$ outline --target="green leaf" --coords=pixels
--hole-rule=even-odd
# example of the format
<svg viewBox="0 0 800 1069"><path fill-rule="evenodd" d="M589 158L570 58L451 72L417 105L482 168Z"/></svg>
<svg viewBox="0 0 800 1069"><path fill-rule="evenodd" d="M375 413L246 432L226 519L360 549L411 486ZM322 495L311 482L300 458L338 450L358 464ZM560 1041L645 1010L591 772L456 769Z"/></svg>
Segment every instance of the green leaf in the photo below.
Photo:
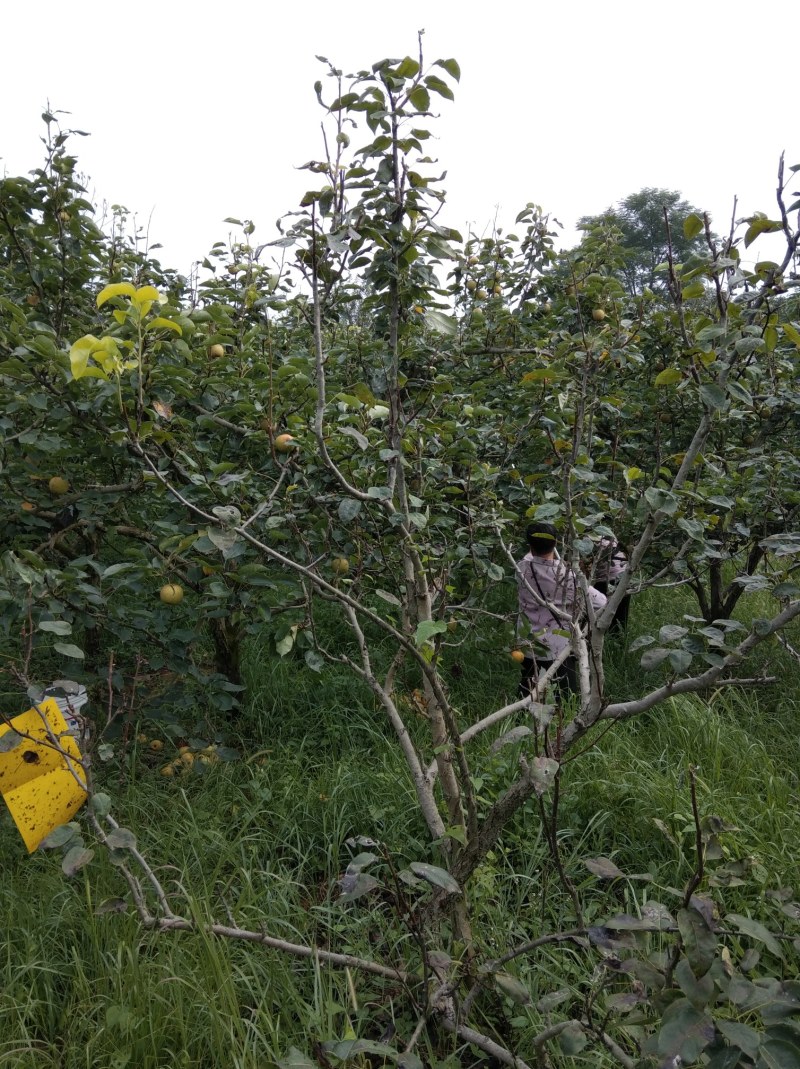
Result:
<svg viewBox="0 0 800 1069"><path fill-rule="evenodd" d="M800 1047L787 1041L779 1040L771 1040L761 1045L759 1052L759 1059L756 1065L756 1069L800 1069Z"/></svg>
<svg viewBox="0 0 800 1069"><path fill-rule="evenodd" d="M686 650L671 650L669 656L670 664L675 673L681 675L686 673L690 666L692 661L692 654Z"/></svg>
<svg viewBox="0 0 800 1069"><path fill-rule="evenodd" d="M349 426L343 426L339 428L339 432L354 439L358 444L362 451L367 449L369 445L369 442L365 435L354 428Z"/></svg>
<svg viewBox="0 0 800 1069"><path fill-rule="evenodd" d="M403 1052L398 1056L397 1063L398 1069L424 1069L424 1064L417 1054L413 1052Z"/></svg>
<svg viewBox="0 0 800 1069"><path fill-rule="evenodd" d="M501 993L509 997L517 1004L523 1006L528 1006L532 1004L532 997L528 989L515 977L510 974L503 972L496 972L493 977L495 983Z"/></svg>
<svg viewBox="0 0 800 1069"><path fill-rule="evenodd" d="M569 1057L573 1057L581 1052L587 1045L589 1041L583 1029L577 1021L571 1021L561 1033L559 1037L559 1043L564 1054Z"/></svg>
<svg viewBox="0 0 800 1069"><path fill-rule="evenodd" d="M24 741L24 737L9 727L0 736L0 754L11 752L19 746Z"/></svg>
<svg viewBox="0 0 800 1069"><path fill-rule="evenodd" d="M350 523L360 514L362 506L362 502L354 498L345 498L340 501L337 511L339 518L342 523L346 524Z"/></svg>
<svg viewBox="0 0 800 1069"><path fill-rule="evenodd" d="M699 391L702 400L708 407L718 411L727 405L727 398L725 392L716 384L702 384Z"/></svg>
<svg viewBox="0 0 800 1069"><path fill-rule="evenodd" d="M558 761L541 755L535 758L530 764L531 776L537 796L542 797L553 784L560 766Z"/></svg>
<svg viewBox="0 0 800 1069"><path fill-rule="evenodd" d="M224 530L214 527L209 527L206 531L206 536L213 546L219 550L222 554L224 559L228 559L232 551L238 540L238 536L235 531L228 530Z"/></svg>
<svg viewBox="0 0 800 1069"><path fill-rule="evenodd" d="M435 635L444 633L447 629L447 624L445 620L435 621L428 620L420 622L416 629L414 637L415 644L419 646L428 641Z"/></svg>
<svg viewBox="0 0 800 1069"><path fill-rule="evenodd" d="M454 96L453 92L447 84L441 79L434 75L431 75L425 78L425 83L429 90L436 93L445 98L450 100L454 100Z"/></svg>
<svg viewBox="0 0 800 1069"><path fill-rule="evenodd" d="M687 240L692 240L703 231L704 227L703 219L697 213L690 213L684 221L683 227L684 235Z"/></svg>
<svg viewBox="0 0 800 1069"><path fill-rule="evenodd" d="M679 911L677 915L677 920L680 933L684 943L684 948L690 965L695 975L699 977L705 975L711 967L715 959L717 942L714 934L702 914L696 908L686 908Z"/></svg>
<svg viewBox="0 0 800 1069"><path fill-rule="evenodd" d="M776 232L782 229L782 225L780 221L774 220L770 220L761 213L757 213L756 216L749 220L750 224L745 234L744 243L746 249L763 233L767 233Z"/></svg>
<svg viewBox="0 0 800 1069"><path fill-rule="evenodd" d="M773 955L783 959L783 952L777 939L764 925L757 921L741 915L730 913L725 918L726 923L732 925L742 934L762 942Z"/></svg>
<svg viewBox="0 0 800 1069"><path fill-rule="evenodd" d="M610 859L601 856L596 858L588 859L583 859L583 863L589 870L594 875L604 879L611 879L624 878L624 874Z"/></svg>
<svg viewBox="0 0 800 1069"><path fill-rule="evenodd" d="M56 634L62 636L70 635L72 631L72 627L69 622L60 620L44 620L39 622L38 626L39 630Z"/></svg>
<svg viewBox="0 0 800 1069"><path fill-rule="evenodd" d="M398 607L402 604L397 596L381 589L375 589L374 593L378 597L390 604Z"/></svg>
<svg viewBox="0 0 800 1069"><path fill-rule="evenodd" d="M424 314L424 321L427 327L438 332L451 337L455 336L458 326L456 319L441 312L435 309L427 309Z"/></svg>
<svg viewBox="0 0 800 1069"><path fill-rule="evenodd" d="M293 648L298 628L295 624L284 637L276 642L276 650L280 657L286 656Z"/></svg>
<svg viewBox="0 0 800 1069"><path fill-rule="evenodd" d="M277 1060L278 1069L319 1069L319 1063L314 1059L310 1059L295 1047L290 1047L287 1056Z"/></svg>
<svg viewBox="0 0 800 1069"><path fill-rule="evenodd" d="M380 883L377 879L369 874L358 871L352 871L348 870L344 877L339 881L341 892L336 901L341 902L354 901L379 887Z"/></svg>
<svg viewBox="0 0 800 1069"><path fill-rule="evenodd" d="M742 1052L734 1047L723 1047L715 1051L705 1069L736 1069L741 1063Z"/></svg>
<svg viewBox="0 0 800 1069"><path fill-rule="evenodd" d="M682 290L681 296L683 300L688 300L698 298L705 296L706 290L702 282L698 279L692 282Z"/></svg>
<svg viewBox="0 0 800 1069"><path fill-rule="evenodd" d="M453 58L435 61L434 66L440 66L452 77L457 81L460 81L461 71L458 62Z"/></svg>
<svg viewBox="0 0 800 1069"><path fill-rule="evenodd" d="M664 648L648 649L643 654L640 663L641 667L646 671L651 671L667 659L672 651Z"/></svg>
<svg viewBox="0 0 800 1069"><path fill-rule="evenodd" d="M667 368L659 373L654 380L655 387L662 387L672 385L682 380L683 376L681 371L675 368Z"/></svg>
<svg viewBox="0 0 800 1069"><path fill-rule="evenodd" d="M360 1039L354 1039L335 1042L323 1043L323 1050L338 1060L345 1061L353 1059L360 1055L371 1054L394 1060L397 1056L397 1051L385 1044L375 1041Z"/></svg>
<svg viewBox="0 0 800 1069"><path fill-rule="evenodd" d="M136 838L133 832L129 829L120 827L112 830L107 837L107 844L112 849L132 849L136 847Z"/></svg>
<svg viewBox="0 0 800 1069"><path fill-rule="evenodd" d="M428 112L430 109L430 97L426 88L422 85L418 85L409 92L408 97L411 104L420 112Z"/></svg>
<svg viewBox="0 0 800 1069"><path fill-rule="evenodd" d="M678 964L675 970L675 978L679 986L694 1008L698 1010L703 1010L708 1006L714 995L715 987L713 979L707 974L698 979L686 959L682 959Z"/></svg>
<svg viewBox="0 0 800 1069"><path fill-rule="evenodd" d="M55 643L54 646L55 651L66 657L74 659L84 659L85 655L83 651L80 648L73 644Z"/></svg>
<svg viewBox="0 0 800 1069"><path fill-rule="evenodd" d="M734 381L730 381L725 385L730 396L750 406L754 405L751 393L743 386L738 382Z"/></svg>
<svg viewBox="0 0 800 1069"><path fill-rule="evenodd" d="M624 478L627 485L629 485L640 478L643 477L644 473L640 467L631 467L624 470Z"/></svg>
<svg viewBox="0 0 800 1069"><path fill-rule="evenodd" d="M45 850L61 848L78 835L75 827L70 824L65 824L54 829L40 844L39 849Z"/></svg>
<svg viewBox="0 0 800 1069"><path fill-rule="evenodd" d="M94 856L94 850L80 846L73 846L67 853L62 862L62 870L66 876L70 877L74 875L81 869L90 863Z"/></svg>
<svg viewBox="0 0 800 1069"><path fill-rule="evenodd" d="M630 652L633 652L638 649L652 644L655 640L653 636L644 634L637 637L631 644L629 648Z"/></svg>
<svg viewBox="0 0 800 1069"><path fill-rule="evenodd" d="M755 1059L762 1036L754 1029L737 1021L716 1020L717 1027L723 1036L733 1045L737 1047L749 1057Z"/></svg>
<svg viewBox="0 0 800 1069"><path fill-rule="evenodd" d="M466 830L463 825L455 825L449 826L445 829L445 836L459 842L462 846L467 844Z"/></svg>
<svg viewBox="0 0 800 1069"><path fill-rule="evenodd" d="M89 803L90 808L97 816L102 817L107 816L111 809L111 798L107 793L99 792L91 796Z"/></svg>
<svg viewBox="0 0 800 1069"><path fill-rule="evenodd" d="M704 1049L713 1041L715 1034L714 1023L710 1016L695 1009L686 999L681 999L669 1005L664 1014L657 1041L657 1050L667 1065L667 1059L674 1059L674 1064L690 1065L695 1062Z"/></svg>
<svg viewBox="0 0 800 1069"><path fill-rule="evenodd" d="M421 862L413 862L408 866L412 872L434 886L451 893L461 893L460 886L450 873L440 867Z"/></svg>

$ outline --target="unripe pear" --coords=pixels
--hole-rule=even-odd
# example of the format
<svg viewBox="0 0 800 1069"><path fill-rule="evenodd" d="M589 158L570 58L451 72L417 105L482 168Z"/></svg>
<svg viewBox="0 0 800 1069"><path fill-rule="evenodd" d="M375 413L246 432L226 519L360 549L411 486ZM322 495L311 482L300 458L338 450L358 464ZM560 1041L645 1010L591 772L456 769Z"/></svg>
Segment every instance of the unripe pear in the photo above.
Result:
<svg viewBox="0 0 800 1069"><path fill-rule="evenodd" d="M275 440L275 449L279 452L289 452L293 447L296 440L293 436L285 432L284 434L278 435Z"/></svg>

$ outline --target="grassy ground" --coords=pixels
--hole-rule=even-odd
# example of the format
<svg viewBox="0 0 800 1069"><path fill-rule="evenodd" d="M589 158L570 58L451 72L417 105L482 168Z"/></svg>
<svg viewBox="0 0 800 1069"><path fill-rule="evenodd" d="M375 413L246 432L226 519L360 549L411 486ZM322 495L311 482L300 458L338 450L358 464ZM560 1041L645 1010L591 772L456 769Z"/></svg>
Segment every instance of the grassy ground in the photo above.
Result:
<svg viewBox="0 0 800 1069"><path fill-rule="evenodd" d="M95 914L100 902L124 892L116 871L101 859L73 880L65 880L53 855L25 856L14 830L4 816L0 820L0 1065L24 1069L159 1069L163 1066L253 1068L274 1065L293 1045L310 1054L314 1042L355 1034L407 1036L414 1023L402 1014L403 994L382 984L262 949L183 933L158 936L142 931L131 915ZM405 935L379 905L369 910L335 904L336 884L349 855L346 839L365 834L389 845L401 860L436 860L423 831L404 766L371 699L343 672L310 673L299 661L266 659L255 645L247 666L248 700L238 727L244 761L213 766L206 775L166 781L146 755L131 753L121 784L113 773L109 787L121 820L137 831L142 847L171 891L196 914L259 929L264 918L272 935L390 959L401 953ZM672 906L691 869L693 834L686 767L697 766L700 812L717 815L740 830L722 836L730 857L751 859L747 885L722 891L727 909L771 909L764 893L771 887L799 885L797 771L800 767L800 679L792 659L773 646L768 655L781 683L750 693L721 689L707 699L678 698L612 732L566 770L560 823L562 849L569 874L586 895L590 921L615 908L633 909L648 895ZM570 921L570 905L553 878L534 803L518 815L469 892L481 919L479 939L499 949ZM453 651L450 668L454 695L468 722L515 692L516 671L485 635L484 648ZM592 969L592 955L562 946L521 962L519 972L536 999L577 988ZM635 694L645 685L637 658L619 647L608 654L609 691L614 697ZM624 872L652 877L618 884L612 901L600 894L582 859L610 855ZM542 1008L513 1009L502 1007L513 1041L521 1046L550 1019ZM509 769L502 755L486 764L477 792L489 800L501 790ZM633 616L632 635L657 627L668 606L654 598ZM442 1039L437 1066L476 1065L474 1054Z"/></svg>

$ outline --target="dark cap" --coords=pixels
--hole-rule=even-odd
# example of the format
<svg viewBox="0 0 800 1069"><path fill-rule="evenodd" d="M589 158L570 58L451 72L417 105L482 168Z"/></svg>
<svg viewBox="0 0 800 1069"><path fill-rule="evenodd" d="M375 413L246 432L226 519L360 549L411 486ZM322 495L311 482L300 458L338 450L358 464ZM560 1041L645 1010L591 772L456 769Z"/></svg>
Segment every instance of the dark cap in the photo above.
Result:
<svg viewBox="0 0 800 1069"><path fill-rule="evenodd" d="M549 523L533 521L526 526L525 532L526 538L529 542L533 540L542 541L551 541L555 544L558 540L557 531L554 525Z"/></svg>

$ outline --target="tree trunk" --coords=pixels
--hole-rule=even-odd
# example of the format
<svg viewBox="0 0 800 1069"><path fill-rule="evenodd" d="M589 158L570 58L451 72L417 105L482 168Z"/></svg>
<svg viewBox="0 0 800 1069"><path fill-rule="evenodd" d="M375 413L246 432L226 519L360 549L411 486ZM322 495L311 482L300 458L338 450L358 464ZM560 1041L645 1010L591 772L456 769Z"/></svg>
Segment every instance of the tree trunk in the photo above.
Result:
<svg viewBox="0 0 800 1069"><path fill-rule="evenodd" d="M215 618L210 621L210 632L214 644L215 658L215 666L218 672L226 676L230 682L236 685L241 685L241 630L225 618Z"/></svg>

